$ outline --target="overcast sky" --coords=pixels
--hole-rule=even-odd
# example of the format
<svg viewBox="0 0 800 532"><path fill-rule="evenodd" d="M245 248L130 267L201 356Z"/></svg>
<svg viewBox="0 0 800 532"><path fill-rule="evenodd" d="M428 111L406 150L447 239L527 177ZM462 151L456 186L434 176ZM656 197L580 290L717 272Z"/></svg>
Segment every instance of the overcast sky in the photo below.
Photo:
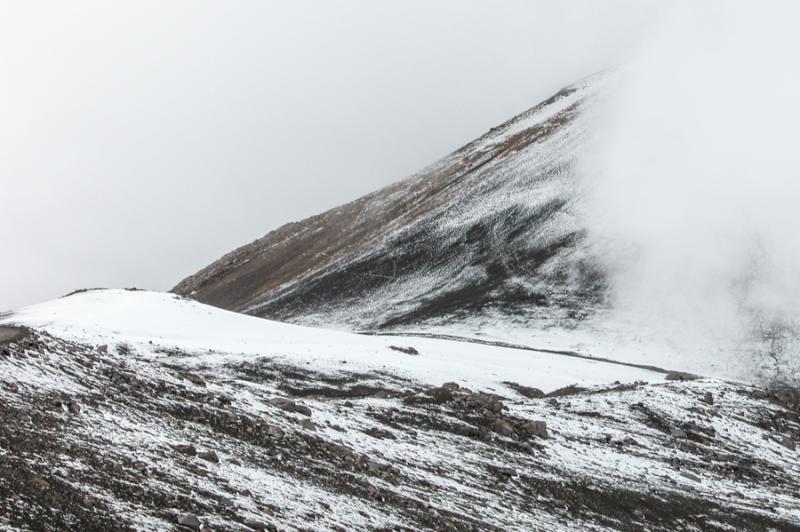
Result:
<svg viewBox="0 0 800 532"><path fill-rule="evenodd" d="M0 265L0 310L42 301L84 286L134 286L164 290L226 252L286 223L323 211L409 175L577 79L626 59L657 16L658 3L644 0L436 1L164 1L102 1L0 3L0 221L3 238Z"/></svg>

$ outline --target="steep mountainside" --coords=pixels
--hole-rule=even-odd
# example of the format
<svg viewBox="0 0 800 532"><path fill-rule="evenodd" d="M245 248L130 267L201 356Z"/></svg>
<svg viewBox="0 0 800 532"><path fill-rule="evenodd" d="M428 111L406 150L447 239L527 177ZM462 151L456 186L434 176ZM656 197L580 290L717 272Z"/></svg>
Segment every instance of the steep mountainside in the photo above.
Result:
<svg viewBox="0 0 800 532"><path fill-rule="evenodd" d="M771 393L755 387L713 379L681 380L690 376L555 353L422 338L359 335L310 329L223 311L172 294L113 290L90 291L20 310L0 320L0 530L86 531L169 530L452 530L456 531L651 530L800 530L800 467L795 446L800 434L800 404L794 392Z"/></svg>
<svg viewBox="0 0 800 532"><path fill-rule="evenodd" d="M329 325L364 330L383 330L412 325L504 320L519 323L567 323L585 317L604 301L604 277L583 243L584 232L571 209L576 193L572 164L586 131L581 119L581 107L594 90L596 79L565 88L548 100L494 129L413 177L335 209L298 223L291 223L227 255L174 287L174 292L216 306L259 316L314 325Z"/></svg>

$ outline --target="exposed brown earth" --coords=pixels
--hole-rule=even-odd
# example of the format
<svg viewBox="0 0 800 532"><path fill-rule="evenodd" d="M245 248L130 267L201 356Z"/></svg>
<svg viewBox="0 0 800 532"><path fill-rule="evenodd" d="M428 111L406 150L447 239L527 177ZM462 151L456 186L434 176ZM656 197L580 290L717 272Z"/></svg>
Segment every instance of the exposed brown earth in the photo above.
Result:
<svg viewBox="0 0 800 532"><path fill-rule="evenodd" d="M571 86L412 177L350 203L296 223L290 223L234 251L178 284L172 291L213 305L269 318L313 324L344 325L359 329L387 328L434 319L458 319L492 310L525 319L538 313L556 319L579 319L603 299L604 280L600 271L576 249L583 237L583 230L563 222L569 217L571 146L579 132L574 123L582 100L579 89ZM564 189L554 195L553 187Z"/></svg>

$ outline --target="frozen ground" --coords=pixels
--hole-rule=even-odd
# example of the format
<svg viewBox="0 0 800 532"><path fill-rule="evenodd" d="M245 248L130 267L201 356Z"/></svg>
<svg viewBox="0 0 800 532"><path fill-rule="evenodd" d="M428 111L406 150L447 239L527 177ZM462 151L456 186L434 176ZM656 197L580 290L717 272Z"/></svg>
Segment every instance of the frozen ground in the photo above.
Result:
<svg viewBox="0 0 800 532"><path fill-rule="evenodd" d="M746 384L711 378L687 381L666 380L663 372L556 354L458 341L406 336L366 336L287 325L223 311L168 294L113 290L85 292L18 311L2 319L6 339L0 345L0 526L10 529L61 530L160 530L182 527L221 530L274 529L330 530L335 529L550 530L800 529L800 467L794 446L800 435L797 398L789 391L766 391ZM563 339L538 337L537 344L550 348Z"/></svg>

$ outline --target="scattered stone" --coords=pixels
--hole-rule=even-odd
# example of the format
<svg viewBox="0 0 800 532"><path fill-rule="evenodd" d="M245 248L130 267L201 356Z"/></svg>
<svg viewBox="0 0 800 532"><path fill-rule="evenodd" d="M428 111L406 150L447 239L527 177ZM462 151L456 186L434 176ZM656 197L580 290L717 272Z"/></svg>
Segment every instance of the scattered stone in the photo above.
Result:
<svg viewBox="0 0 800 532"><path fill-rule="evenodd" d="M289 399L285 398L274 398L269 400L269 403L283 410L288 411L293 411L296 406L295 402Z"/></svg>
<svg viewBox="0 0 800 532"><path fill-rule="evenodd" d="M391 345L388 347L393 350L397 351L410 355L417 355L420 353L413 347L403 347Z"/></svg>
<svg viewBox="0 0 800 532"><path fill-rule="evenodd" d="M285 433L283 429L275 425L268 425L266 430L267 436L278 439L283 437Z"/></svg>
<svg viewBox="0 0 800 532"><path fill-rule="evenodd" d="M314 422L309 419L307 419L302 421L301 425L303 429L310 430L316 430L317 426Z"/></svg>
<svg viewBox="0 0 800 532"><path fill-rule="evenodd" d="M197 454L198 457L204 460L215 463L219 463L220 459L215 451L204 451Z"/></svg>
<svg viewBox="0 0 800 532"><path fill-rule="evenodd" d="M681 438L685 439L687 436L686 432L682 429L681 428L673 427L674 428L670 428L670 435L677 438Z"/></svg>
<svg viewBox="0 0 800 532"><path fill-rule="evenodd" d="M308 406L298 404L291 400L286 398L274 398L269 400L269 403L285 411L298 413L307 416L311 416L312 412Z"/></svg>
<svg viewBox="0 0 800 532"><path fill-rule="evenodd" d="M528 421L523 425L524 429L529 435L534 436L545 439L549 438L546 422L539 420L537 421Z"/></svg>
<svg viewBox="0 0 800 532"><path fill-rule="evenodd" d="M460 389L460 385L458 383L452 382L446 382L440 387L446 390L453 391L458 390Z"/></svg>
<svg viewBox="0 0 800 532"><path fill-rule="evenodd" d="M97 347L97 351L102 354L107 354L108 350L108 345L106 344L104 344Z"/></svg>
<svg viewBox="0 0 800 532"><path fill-rule="evenodd" d="M491 464L486 467L490 472L499 477L505 479L511 478L517 476L517 472L512 468L505 467L492 465Z"/></svg>
<svg viewBox="0 0 800 532"><path fill-rule="evenodd" d="M190 372L185 372L182 376L191 382L196 385L206 387L206 382L202 377L196 373Z"/></svg>
<svg viewBox="0 0 800 532"><path fill-rule="evenodd" d="M202 523L196 515L192 514L184 514L179 517L178 522L179 525L195 530L200 530Z"/></svg>
<svg viewBox="0 0 800 532"><path fill-rule="evenodd" d="M172 446L174 450L182 454L190 456L194 456L197 454L196 447L190 444L178 444Z"/></svg>
<svg viewBox="0 0 800 532"><path fill-rule="evenodd" d="M784 436L781 441L781 445L782 445L788 449L792 450L796 450L796 445L792 438L788 436Z"/></svg>
<svg viewBox="0 0 800 532"><path fill-rule="evenodd" d="M684 372L674 371L676 372L670 372L665 375L665 380L674 381L687 381L696 380L700 378L696 375L690 373Z"/></svg>
<svg viewBox="0 0 800 532"><path fill-rule="evenodd" d="M363 431L364 433L373 437L377 439L396 439L395 435L389 431L375 427L371 427Z"/></svg>
<svg viewBox="0 0 800 532"><path fill-rule="evenodd" d="M260 531L264 531L268 529L268 525L260 521L253 519L245 519L243 522L244 525L254 530Z"/></svg>
<svg viewBox="0 0 800 532"><path fill-rule="evenodd" d="M513 435L514 431L513 426L505 420L500 419L494 422L494 431L504 436L509 436Z"/></svg>
<svg viewBox="0 0 800 532"><path fill-rule="evenodd" d="M584 392L588 389L573 384L561 388L547 394L545 395L548 397L562 397L572 395L576 395Z"/></svg>
<svg viewBox="0 0 800 532"><path fill-rule="evenodd" d="M77 402L73 401L69 401L68 406L69 412L73 414L80 414L81 410L81 407Z"/></svg>
<svg viewBox="0 0 800 532"><path fill-rule="evenodd" d="M544 397L545 395L543 391L537 388L526 386L521 385L515 382L504 382L505 385L514 390L521 395L527 398L534 399Z"/></svg>
<svg viewBox="0 0 800 532"><path fill-rule="evenodd" d="M702 400L706 403L710 405L714 404L713 394L710 392L705 392L704 396Z"/></svg>

